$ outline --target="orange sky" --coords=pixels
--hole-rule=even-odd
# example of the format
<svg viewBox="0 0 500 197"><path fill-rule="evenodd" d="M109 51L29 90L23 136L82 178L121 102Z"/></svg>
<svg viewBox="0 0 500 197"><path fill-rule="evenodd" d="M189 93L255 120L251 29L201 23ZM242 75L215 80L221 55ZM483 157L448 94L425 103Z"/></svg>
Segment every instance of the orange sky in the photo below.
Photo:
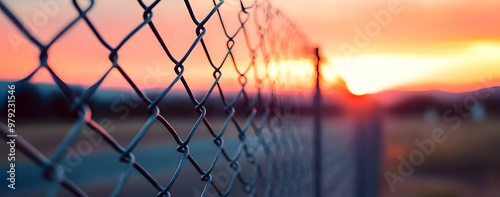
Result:
<svg viewBox="0 0 500 197"><path fill-rule="evenodd" d="M492 0L373 0L369 2L360 0L307 1L300 0L276 0L271 2L292 18L313 42L320 46L325 59L324 72L325 81L330 85L336 83L338 74L345 80L349 89L356 94L361 94L393 89L406 90L419 90L438 89L446 91L464 91L476 88L480 78L493 78L491 85L500 85L500 25L498 25L500 1ZM98 80L112 64L107 59L109 53L92 35L86 24L80 22L50 49L49 63L64 81L88 86ZM165 87L174 79L173 66L164 53L147 26L119 50L119 63L141 87ZM0 19L0 58L2 68L0 79L13 80L25 77L38 65L38 50L21 38L19 33L2 13ZM99 31L112 46L116 46L121 39L142 21L142 10L135 1L121 1L118 7L113 7L114 1L97 1L96 6L89 15ZM163 1L155 10L153 19L175 57L180 59L195 38L194 27L181 1ZM43 41L47 41L77 14L69 4L60 4L57 12L48 13L46 24L34 21L33 16L45 11L34 0L24 2L5 2L15 13L34 27L30 30ZM192 55L186 62L186 78L195 89L206 90L213 80L210 67L200 47L196 47ZM225 38L216 19L207 24L206 40L215 62L220 62L225 53ZM232 9L238 5L234 0L228 0L221 9L230 33L237 28L237 15ZM249 63L248 51L242 39L238 38L234 49L239 65L243 67ZM223 83L230 87L234 87L235 72L231 65L223 66ZM125 87L125 80L113 71L103 87ZM208 14L211 2L196 2L193 7L200 17ZM44 70L35 77L34 82L51 82L49 75ZM383 25L372 13L390 13ZM310 70L296 69L296 76ZM308 80L300 78L300 83Z"/></svg>
<svg viewBox="0 0 500 197"><path fill-rule="evenodd" d="M329 61L346 81L352 92L359 94L389 89L420 90L438 89L446 91L463 91L477 88L481 78L492 77L494 82L490 85L500 85L500 26L498 22L500 18L500 1L492 0L378 0L367 1L361 0L305 1L294 0L290 1L279 0L274 3L280 5L304 30L314 41L320 44ZM374 26L370 30L373 36L368 36L369 44L362 45L351 53L342 51L342 47L347 45L354 46L357 35L356 28L367 34L366 27L372 25L377 22L380 28L378 32ZM390 20L383 26L372 13L387 13L390 7L395 12L390 14Z"/></svg>

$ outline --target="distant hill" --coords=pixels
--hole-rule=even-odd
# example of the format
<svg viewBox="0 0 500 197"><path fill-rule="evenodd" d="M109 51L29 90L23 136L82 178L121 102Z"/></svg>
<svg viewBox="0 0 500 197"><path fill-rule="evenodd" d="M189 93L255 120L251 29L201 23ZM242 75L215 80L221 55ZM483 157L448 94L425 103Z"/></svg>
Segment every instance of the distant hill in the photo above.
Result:
<svg viewBox="0 0 500 197"><path fill-rule="evenodd" d="M493 115L500 116L500 87L491 87L474 91L455 93L445 92L436 90L428 91L393 91L383 92L372 96L376 99L391 113L399 115L412 115L421 114L430 109L434 109L442 114L449 109L453 109L454 105L474 105L476 101L484 107L489 115Z"/></svg>
<svg viewBox="0 0 500 197"><path fill-rule="evenodd" d="M431 91L388 91L366 96L377 102L383 110L391 114L400 115L420 115L429 109L434 109L438 112L442 113L456 104L463 104L468 97L476 98L475 92L452 93L435 90ZM70 102L55 84L30 83L23 86L16 86L16 109L20 118L58 117L71 118L73 113L69 111ZM98 89L87 102L91 107L93 116L111 117L136 116L147 115L147 106L137 95L133 90ZM198 116L194 105L184 90L172 90L162 100L159 105L165 116L177 117ZM331 95L324 97L323 102L324 108L323 113L331 115L339 115L353 106L347 106L355 103L344 101L351 97ZM491 93L486 100L478 99L490 115L500 115L500 87L493 87L488 90L480 90L480 93ZM204 106L208 109L210 115L219 116L225 116L226 112L218 92L214 91ZM308 97L298 97L293 103L295 111L307 114L312 113L312 100ZM10 83L0 81L0 103L6 103L7 97L2 95L7 95L7 87ZM244 100L240 98L236 104L239 115L249 112ZM149 89L143 91L152 101L161 93L161 89ZM70 85L70 89L80 95L84 91L83 87ZM233 100L235 93L227 91L226 96L228 100ZM196 92L194 96L199 100L204 96L205 92ZM3 114L7 105L1 105L0 110ZM256 106L259 112L264 111L261 106Z"/></svg>

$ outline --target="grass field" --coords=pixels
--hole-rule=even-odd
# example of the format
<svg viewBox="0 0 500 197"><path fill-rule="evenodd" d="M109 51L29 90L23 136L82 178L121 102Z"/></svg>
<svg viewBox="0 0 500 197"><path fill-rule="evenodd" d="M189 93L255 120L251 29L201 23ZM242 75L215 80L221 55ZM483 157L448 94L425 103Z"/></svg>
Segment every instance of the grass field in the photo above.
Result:
<svg viewBox="0 0 500 197"><path fill-rule="evenodd" d="M432 131L437 128L442 129L447 137L443 143L436 143L434 152L425 158L422 164L415 167L414 173L405 179L404 182L395 184L395 192L391 191L385 179L381 178L382 197L409 196L438 196L463 197L482 196L493 197L500 196L500 123L496 117L492 117L481 122L464 121L461 126L453 128L451 123L438 122L431 124L427 124L422 120L416 117L410 118L400 118L392 117L384 119L385 131L384 143L385 147L385 153L382 172L398 172L398 167L401 163L399 155L408 160L412 151L420 149L414 142L416 138L422 140L431 138Z"/></svg>

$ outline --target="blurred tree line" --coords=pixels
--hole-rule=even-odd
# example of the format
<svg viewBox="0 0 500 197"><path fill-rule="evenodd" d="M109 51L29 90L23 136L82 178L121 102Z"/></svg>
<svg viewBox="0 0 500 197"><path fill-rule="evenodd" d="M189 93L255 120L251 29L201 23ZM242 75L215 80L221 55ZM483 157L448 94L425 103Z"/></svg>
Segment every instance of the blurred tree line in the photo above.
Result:
<svg viewBox="0 0 500 197"><path fill-rule="evenodd" d="M71 102L56 85L50 84L39 84L27 83L20 86L16 84L16 119L42 120L47 119L73 119L77 117L75 113L70 110ZM149 116L147 109L148 106L133 92L129 91L111 90L97 90L89 99L87 102L91 110L93 118L103 118L120 119ZM195 110L195 105L184 91L168 93L158 105L161 114L167 118L175 118L198 117L199 113ZM206 109L208 117L226 117L227 113L223 103L218 92L213 92L208 99L203 105ZM270 104L272 108L287 110L287 113L301 114L308 115L312 114L312 102L306 98L293 101L283 101L292 103L289 108L283 108L278 107L279 103L275 100ZM242 94L234 104L236 117L248 117L251 112L250 104L253 100L246 100ZM268 95L262 95L254 105L257 117L262 116L266 111L267 106L263 105L267 103ZM324 113L328 115L337 115L341 113L341 108L337 105L329 103L325 107ZM155 99L160 93L160 91L147 90L146 95L151 99ZM70 86L70 89L78 95L80 95L84 92L84 88L77 86ZM229 93L226 97L228 102L232 102L237 93ZM195 95L199 102L204 94ZM6 114L6 109L2 109L2 114ZM271 115L276 112L271 110Z"/></svg>

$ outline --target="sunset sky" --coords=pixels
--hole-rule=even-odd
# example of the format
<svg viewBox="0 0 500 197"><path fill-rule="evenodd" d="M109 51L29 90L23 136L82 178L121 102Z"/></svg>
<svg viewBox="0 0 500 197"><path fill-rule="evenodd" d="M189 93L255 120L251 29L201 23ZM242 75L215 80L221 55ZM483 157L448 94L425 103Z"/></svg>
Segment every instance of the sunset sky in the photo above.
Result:
<svg viewBox="0 0 500 197"><path fill-rule="evenodd" d="M312 40L320 45L331 66L335 68L346 81L351 91L358 94L390 89L409 90L423 90L436 89L453 92L470 90L478 87L479 78L492 77L496 82L491 85L500 85L500 26L498 22L500 18L500 1L492 0L379 0L365 1L361 0L303 1L298 0L288 1L280 0L275 2L295 20ZM357 28L367 35L369 41L364 41L360 38ZM388 19L383 15L391 11ZM352 46L357 48L353 49L344 46Z"/></svg>
<svg viewBox="0 0 500 197"><path fill-rule="evenodd" d="M356 94L372 93L387 90L420 90L467 91L477 88L481 78L493 78L491 85L500 85L500 14L500 0L334 0L328 1L276 0L271 2L296 22L313 44L319 46L324 60L323 69L325 81L333 92L339 76L344 79L350 91ZM90 29L81 21L50 49L49 64L65 82L87 86L96 82L110 68L109 53L91 33ZM172 66L147 26L119 50L119 62L135 81L146 88L167 86L175 76ZM38 50L24 39L3 13L0 16L0 42L1 80L14 80L23 78L38 66ZM142 22L142 8L134 1L120 1L119 6L114 6L115 1L97 1L89 16L106 41L115 46L134 28ZM195 26L191 21L182 1L162 1L155 10L153 20L176 58L180 59L195 38ZM35 36L46 42L78 14L66 1L59 1L57 11L48 12L34 0L25 2L4 1ZM197 90L207 89L213 79L201 47L196 47L192 57L186 61L186 76ZM206 39L216 62L220 62L225 52L225 38L217 20L211 20L207 25ZM239 5L235 0L227 0L221 9L230 31L237 28L237 16L233 9ZM236 40L235 51L240 65L248 64L249 59L244 40ZM123 78L113 71L102 86L113 88L126 86ZM200 17L206 15L211 7L211 1L193 1L193 7ZM231 66L224 66L223 72L230 73L222 78L222 82L232 86L236 75ZM52 82L46 71L41 71L35 77L34 82ZM298 74L311 73L311 69L295 69ZM291 62L295 68L304 62ZM303 82L308 80L301 77L298 81ZM43 11L45 18L39 16ZM152 78L150 73L157 73Z"/></svg>

